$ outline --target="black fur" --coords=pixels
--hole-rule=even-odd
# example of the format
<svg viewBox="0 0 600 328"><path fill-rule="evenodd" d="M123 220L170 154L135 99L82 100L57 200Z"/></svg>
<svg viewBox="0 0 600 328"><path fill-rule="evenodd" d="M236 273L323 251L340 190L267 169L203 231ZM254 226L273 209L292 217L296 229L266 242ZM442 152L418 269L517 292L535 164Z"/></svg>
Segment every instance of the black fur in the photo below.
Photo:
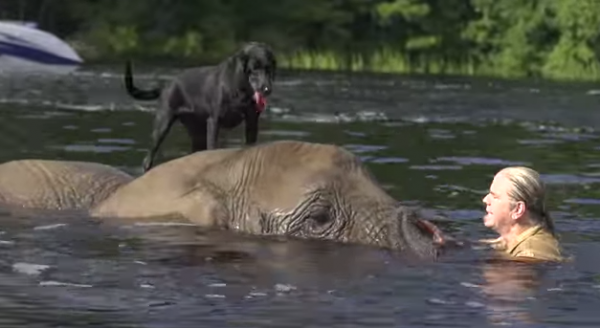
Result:
<svg viewBox="0 0 600 328"><path fill-rule="evenodd" d="M166 87L149 90L141 90L134 86L130 61L126 62L125 84L128 94L137 100L149 100L160 99L160 103L156 111L152 135L153 143L143 162L144 173L153 166L155 156L175 120L179 120L184 125L192 142L192 152L217 148L219 128L232 129L245 120L245 137L247 146L257 142L259 112L253 96L256 90L266 97L270 95L277 68L277 63L273 52L267 45L255 42L245 44L243 48L216 66L193 67L185 70L174 78Z"/></svg>

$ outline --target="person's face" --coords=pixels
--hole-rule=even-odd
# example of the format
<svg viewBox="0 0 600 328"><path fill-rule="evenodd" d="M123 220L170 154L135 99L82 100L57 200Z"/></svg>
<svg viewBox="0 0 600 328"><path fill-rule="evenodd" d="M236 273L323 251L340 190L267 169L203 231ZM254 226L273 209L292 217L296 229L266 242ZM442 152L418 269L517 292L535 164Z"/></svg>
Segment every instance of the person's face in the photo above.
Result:
<svg viewBox="0 0 600 328"><path fill-rule="evenodd" d="M486 213L483 219L485 226L494 230L500 234L506 233L520 216L510 198L508 194L512 187L511 181L499 172L494 178L488 194L483 199L483 201L486 205Z"/></svg>

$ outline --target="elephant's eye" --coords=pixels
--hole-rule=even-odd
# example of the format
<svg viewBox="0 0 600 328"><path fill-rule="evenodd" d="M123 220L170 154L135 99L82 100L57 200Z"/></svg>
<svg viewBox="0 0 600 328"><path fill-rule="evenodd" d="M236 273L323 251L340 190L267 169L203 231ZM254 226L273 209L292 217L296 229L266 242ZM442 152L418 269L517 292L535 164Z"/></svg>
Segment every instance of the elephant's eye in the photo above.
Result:
<svg viewBox="0 0 600 328"><path fill-rule="evenodd" d="M335 226L335 221L329 208L325 207L320 207L314 210L306 222L305 228L305 232L309 235L314 236L325 236L332 232Z"/></svg>
<svg viewBox="0 0 600 328"><path fill-rule="evenodd" d="M315 232L325 229L331 225L333 221L332 213L327 203L319 204L312 207L311 212L307 219L308 227Z"/></svg>
<svg viewBox="0 0 600 328"><path fill-rule="evenodd" d="M306 196L306 205L303 217L303 233L310 235L321 235L328 232L335 223L335 218L334 213L328 192L328 190L323 188L314 188L312 192Z"/></svg>
<svg viewBox="0 0 600 328"><path fill-rule="evenodd" d="M318 225L322 225L327 223L331 221L331 218L328 211L326 209L322 209L310 216L310 219L315 222L314 223Z"/></svg>

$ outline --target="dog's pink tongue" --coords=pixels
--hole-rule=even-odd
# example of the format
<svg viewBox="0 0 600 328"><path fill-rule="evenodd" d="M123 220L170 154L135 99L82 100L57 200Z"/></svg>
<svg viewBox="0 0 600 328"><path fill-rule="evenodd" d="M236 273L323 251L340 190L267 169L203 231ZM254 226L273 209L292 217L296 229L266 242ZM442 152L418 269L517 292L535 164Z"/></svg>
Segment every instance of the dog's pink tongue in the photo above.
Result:
<svg viewBox="0 0 600 328"><path fill-rule="evenodd" d="M254 95L254 99L256 103L257 108L257 112L261 112L265 109L266 105L266 100L261 93L257 92L255 92Z"/></svg>

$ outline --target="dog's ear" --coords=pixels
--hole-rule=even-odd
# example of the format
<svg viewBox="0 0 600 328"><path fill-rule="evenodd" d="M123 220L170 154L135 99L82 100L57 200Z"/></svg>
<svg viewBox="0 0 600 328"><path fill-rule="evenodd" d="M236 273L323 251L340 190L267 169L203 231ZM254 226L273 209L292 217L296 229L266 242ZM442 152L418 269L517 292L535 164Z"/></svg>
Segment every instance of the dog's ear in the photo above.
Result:
<svg viewBox="0 0 600 328"><path fill-rule="evenodd" d="M244 70L245 75L246 74L249 74L251 70L249 66L250 56L247 52L244 51L241 56L242 65Z"/></svg>
<svg viewBox="0 0 600 328"><path fill-rule="evenodd" d="M277 74L277 60L275 56L273 54L271 57L271 63L272 77L274 81Z"/></svg>
<svg viewBox="0 0 600 328"><path fill-rule="evenodd" d="M250 72L249 65L248 66L250 57L246 49L241 49L238 53L236 57L237 61L237 70L247 76Z"/></svg>

